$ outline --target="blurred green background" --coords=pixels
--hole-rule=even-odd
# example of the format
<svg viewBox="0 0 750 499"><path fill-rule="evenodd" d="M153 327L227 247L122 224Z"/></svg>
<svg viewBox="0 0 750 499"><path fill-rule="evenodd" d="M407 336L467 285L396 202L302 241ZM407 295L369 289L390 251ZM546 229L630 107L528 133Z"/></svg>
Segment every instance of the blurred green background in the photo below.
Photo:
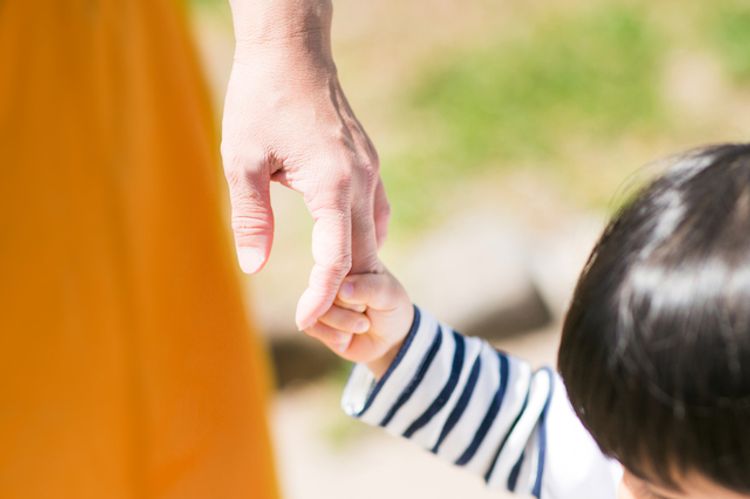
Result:
<svg viewBox="0 0 750 499"><path fill-rule="evenodd" d="M544 178L560 188L561 195L582 206L609 209L612 197L625 177L641 165L674 152L713 141L738 140L745 138L750 72L750 2L717 0L709 2L661 1L452 1L404 2L384 0L370 4L350 0L334 2L334 51L341 78L354 108L380 151L384 176L394 209L393 229L398 239L416 234L462 200L453 198L457 188L475 183L500 185L519 172ZM225 0L193 0L201 40L232 37ZM224 74L214 75L218 96ZM221 74L222 66L214 64L210 69Z"/></svg>

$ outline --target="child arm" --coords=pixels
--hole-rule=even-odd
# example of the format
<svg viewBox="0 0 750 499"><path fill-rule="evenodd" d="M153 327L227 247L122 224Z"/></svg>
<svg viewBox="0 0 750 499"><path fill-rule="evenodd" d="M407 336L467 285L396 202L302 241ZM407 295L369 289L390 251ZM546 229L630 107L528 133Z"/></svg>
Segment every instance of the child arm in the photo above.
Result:
<svg viewBox="0 0 750 499"><path fill-rule="evenodd" d="M529 366L491 348L487 343L475 338L468 338L439 323L431 316L415 307L414 322L397 355L384 375L377 381L364 365L355 367L344 393L342 404L346 412L370 424L382 427L392 434L409 438L440 457L481 476L492 487L501 487L513 491L525 491L540 497L544 471L546 443L546 419L554 387L554 374L548 368L532 373Z"/></svg>
<svg viewBox="0 0 750 499"><path fill-rule="evenodd" d="M370 328L366 333L355 333L347 349L337 351L356 363L342 397L342 406L347 413L369 424L382 427L391 434L407 438L443 459L483 478L489 486L541 498L607 499L615 497L618 470L602 454L576 417L567 400L565 390L557 375L547 367L534 372L527 363L495 349L479 338L465 337L413 305L393 276L347 277L355 286L354 294L338 297L350 306L365 305ZM342 321L331 314L326 320L336 329L347 330ZM327 339L319 331L311 333L323 341ZM377 361L384 358L388 360L383 369Z"/></svg>

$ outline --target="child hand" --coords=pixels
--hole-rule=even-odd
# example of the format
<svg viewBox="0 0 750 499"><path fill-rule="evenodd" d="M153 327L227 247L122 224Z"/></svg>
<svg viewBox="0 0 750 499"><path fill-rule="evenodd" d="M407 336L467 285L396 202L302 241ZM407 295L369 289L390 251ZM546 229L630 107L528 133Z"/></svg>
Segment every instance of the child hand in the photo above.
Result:
<svg viewBox="0 0 750 499"><path fill-rule="evenodd" d="M377 378L384 374L400 347L412 324L414 313L412 303L402 285L386 270L384 274L362 274L350 275L345 278L339 291L334 305L311 327L305 330L307 334L318 339L340 356L351 361L365 363Z"/></svg>

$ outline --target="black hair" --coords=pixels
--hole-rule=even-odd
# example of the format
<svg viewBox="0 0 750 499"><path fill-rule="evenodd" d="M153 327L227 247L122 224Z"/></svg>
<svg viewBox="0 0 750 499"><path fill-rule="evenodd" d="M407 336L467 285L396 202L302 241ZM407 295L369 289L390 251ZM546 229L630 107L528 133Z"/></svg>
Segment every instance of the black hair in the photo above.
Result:
<svg viewBox="0 0 750 499"><path fill-rule="evenodd" d="M615 458L636 475L679 491L679 477L694 471L730 490L750 494L750 143L715 146L681 156L670 169L638 193L609 224L593 250L580 277L565 321L558 359L559 369L574 409L604 453Z"/></svg>

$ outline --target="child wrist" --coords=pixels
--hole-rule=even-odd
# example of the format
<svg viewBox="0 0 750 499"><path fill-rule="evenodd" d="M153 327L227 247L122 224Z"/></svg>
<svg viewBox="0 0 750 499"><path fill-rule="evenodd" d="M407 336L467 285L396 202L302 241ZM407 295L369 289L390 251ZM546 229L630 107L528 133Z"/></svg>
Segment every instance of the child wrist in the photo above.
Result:
<svg viewBox="0 0 750 499"><path fill-rule="evenodd" d="M388 349L385 353L378 358L372 361L366 363L367 367L375 377L376 379L380 379L385 373L393 362L403 344L403 338Z"/></svg>

